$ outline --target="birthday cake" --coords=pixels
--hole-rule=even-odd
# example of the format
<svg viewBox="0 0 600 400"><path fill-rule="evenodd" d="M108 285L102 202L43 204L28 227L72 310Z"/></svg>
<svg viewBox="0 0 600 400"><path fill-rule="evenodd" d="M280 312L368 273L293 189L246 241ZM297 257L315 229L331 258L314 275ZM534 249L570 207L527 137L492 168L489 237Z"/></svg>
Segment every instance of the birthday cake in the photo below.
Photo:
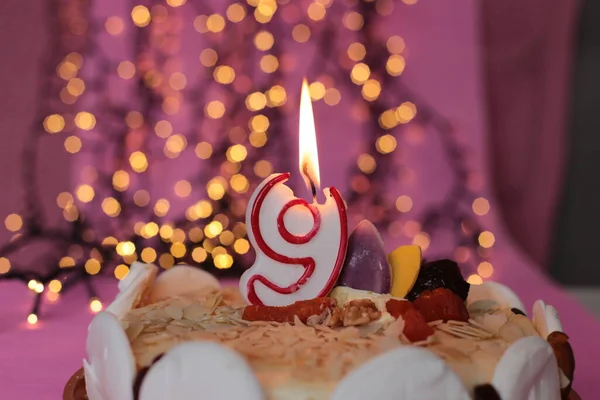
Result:
<svg viewBox="0 0 600 400"><path fill-rule="evenodd" d="M554 308L539 300L534 304L530 320L519 298L506 286L491 281L476 286L465 282L456 263L450 260L422 261L417 246L402 246L382 260L379 256L380 239L373 226L364 222L350 235L348 253L335 287L325 296L296 301L286 306L250 304L245 288L223 287L209 274L193 267L180 265L157 275L158 268L153 265L134 263L128 276L119 283L119 294L112 304L94 318L89 328L84 372L87 397L91 400L220 399L281 400L509 399L550 400L568 398L574 371L573 354Z"/></svg>

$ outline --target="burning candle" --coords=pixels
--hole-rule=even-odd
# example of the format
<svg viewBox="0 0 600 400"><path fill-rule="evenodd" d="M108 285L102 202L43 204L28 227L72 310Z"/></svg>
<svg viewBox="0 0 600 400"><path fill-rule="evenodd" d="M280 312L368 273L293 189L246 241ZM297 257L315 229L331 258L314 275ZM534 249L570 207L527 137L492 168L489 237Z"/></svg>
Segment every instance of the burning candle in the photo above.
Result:
<svg viewBox="0 0 600 400"><path fill-rule="evenodd" d="M299 132L299 169L313 196L313 201L310 205L306 200L295 197L293 191L284 184L290 177L290 173L272 174L259 185L251 196L246 216L249 239L256 253L255 263L240 278L240 291L248 303L278 306L285 306L301 300L306 300L327 295L335 284L341 271L346 253L348 234L346 208L340 193L333 187L323 189L326 200L324 204L318 204L316 196L320 183L319 167L313 111L307 84L304 80L301 94Z"/></svg>

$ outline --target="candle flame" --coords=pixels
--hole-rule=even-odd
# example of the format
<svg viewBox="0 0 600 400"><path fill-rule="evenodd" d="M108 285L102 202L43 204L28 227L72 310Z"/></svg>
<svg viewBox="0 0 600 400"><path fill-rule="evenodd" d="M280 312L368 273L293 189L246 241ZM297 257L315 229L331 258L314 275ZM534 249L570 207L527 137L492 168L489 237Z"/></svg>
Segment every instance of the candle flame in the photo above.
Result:
<svg viewBox="0 0 600 400"><path fill-rule="evenodd" d="M302 84L300 105L299 128L299 168L307 187L313 191L313 196L316 196L316 191L320 186L320 179L318 155L314 118L309 89L306 79L304 79Z"/></svg>

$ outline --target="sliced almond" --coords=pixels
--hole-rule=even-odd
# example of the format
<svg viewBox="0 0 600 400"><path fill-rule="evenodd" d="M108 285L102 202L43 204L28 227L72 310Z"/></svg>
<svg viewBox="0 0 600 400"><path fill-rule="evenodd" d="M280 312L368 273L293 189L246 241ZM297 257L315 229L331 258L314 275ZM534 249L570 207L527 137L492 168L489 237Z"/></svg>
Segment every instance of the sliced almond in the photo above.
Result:
<svg viewBox="0 0 600 400"><path fill-rule="evenodd" d="M172 305L171 306L167 306L165 309L165 313L171 318L175 320L180 320L183 316L183 310L179 307Z"/></svg>
<svg viewBox="0 0 600 400"><path fill-rule="evenodd" d="M145 316L146 319L160 319L162 320L171 318L167 315L167 314L164 309L155 309L157 310L152 310L147 312Z"/></svg>
<svg viewBox="0 0 600 400"><path fill-rule="evenodd" d="M140 334L144 329L144 325L140 323L133 323L128 326L126 333L130 342L134 341Z"/></svg>
<svg viewBox="0 0 600 400"><path fill-rule="evenodd" d="M168 325L166 328L167 331L174 334L179 335L183 335L188 333L189 331L190 333L190 329L178 326L172 325Z"/></svg>
<svg viewBox="0 0 600 400"><path fill-rule="evenodd" d="M210 309L201 304L192 304L183 309L183 315L182 313L183 318L191 320L195 320L202 317L210 314Z"/></svg>

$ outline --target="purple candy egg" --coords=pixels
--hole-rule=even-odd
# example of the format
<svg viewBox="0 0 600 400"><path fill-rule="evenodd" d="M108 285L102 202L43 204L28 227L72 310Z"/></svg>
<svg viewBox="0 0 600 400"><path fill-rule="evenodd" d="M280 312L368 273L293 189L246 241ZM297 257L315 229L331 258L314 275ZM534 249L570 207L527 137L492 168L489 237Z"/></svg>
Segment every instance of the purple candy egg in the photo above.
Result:
<svg viewBox="0 0 600 400"><path fill-rule="evenodd" d="M370 291L378 293L389 293L391 286L391 269L387 259L387 255L384 249L383 241L376 228L370 221L364 220L358 224L349 237L347 252L343 268L338 281L338 286L344 286L356 289Z"/></svg>

